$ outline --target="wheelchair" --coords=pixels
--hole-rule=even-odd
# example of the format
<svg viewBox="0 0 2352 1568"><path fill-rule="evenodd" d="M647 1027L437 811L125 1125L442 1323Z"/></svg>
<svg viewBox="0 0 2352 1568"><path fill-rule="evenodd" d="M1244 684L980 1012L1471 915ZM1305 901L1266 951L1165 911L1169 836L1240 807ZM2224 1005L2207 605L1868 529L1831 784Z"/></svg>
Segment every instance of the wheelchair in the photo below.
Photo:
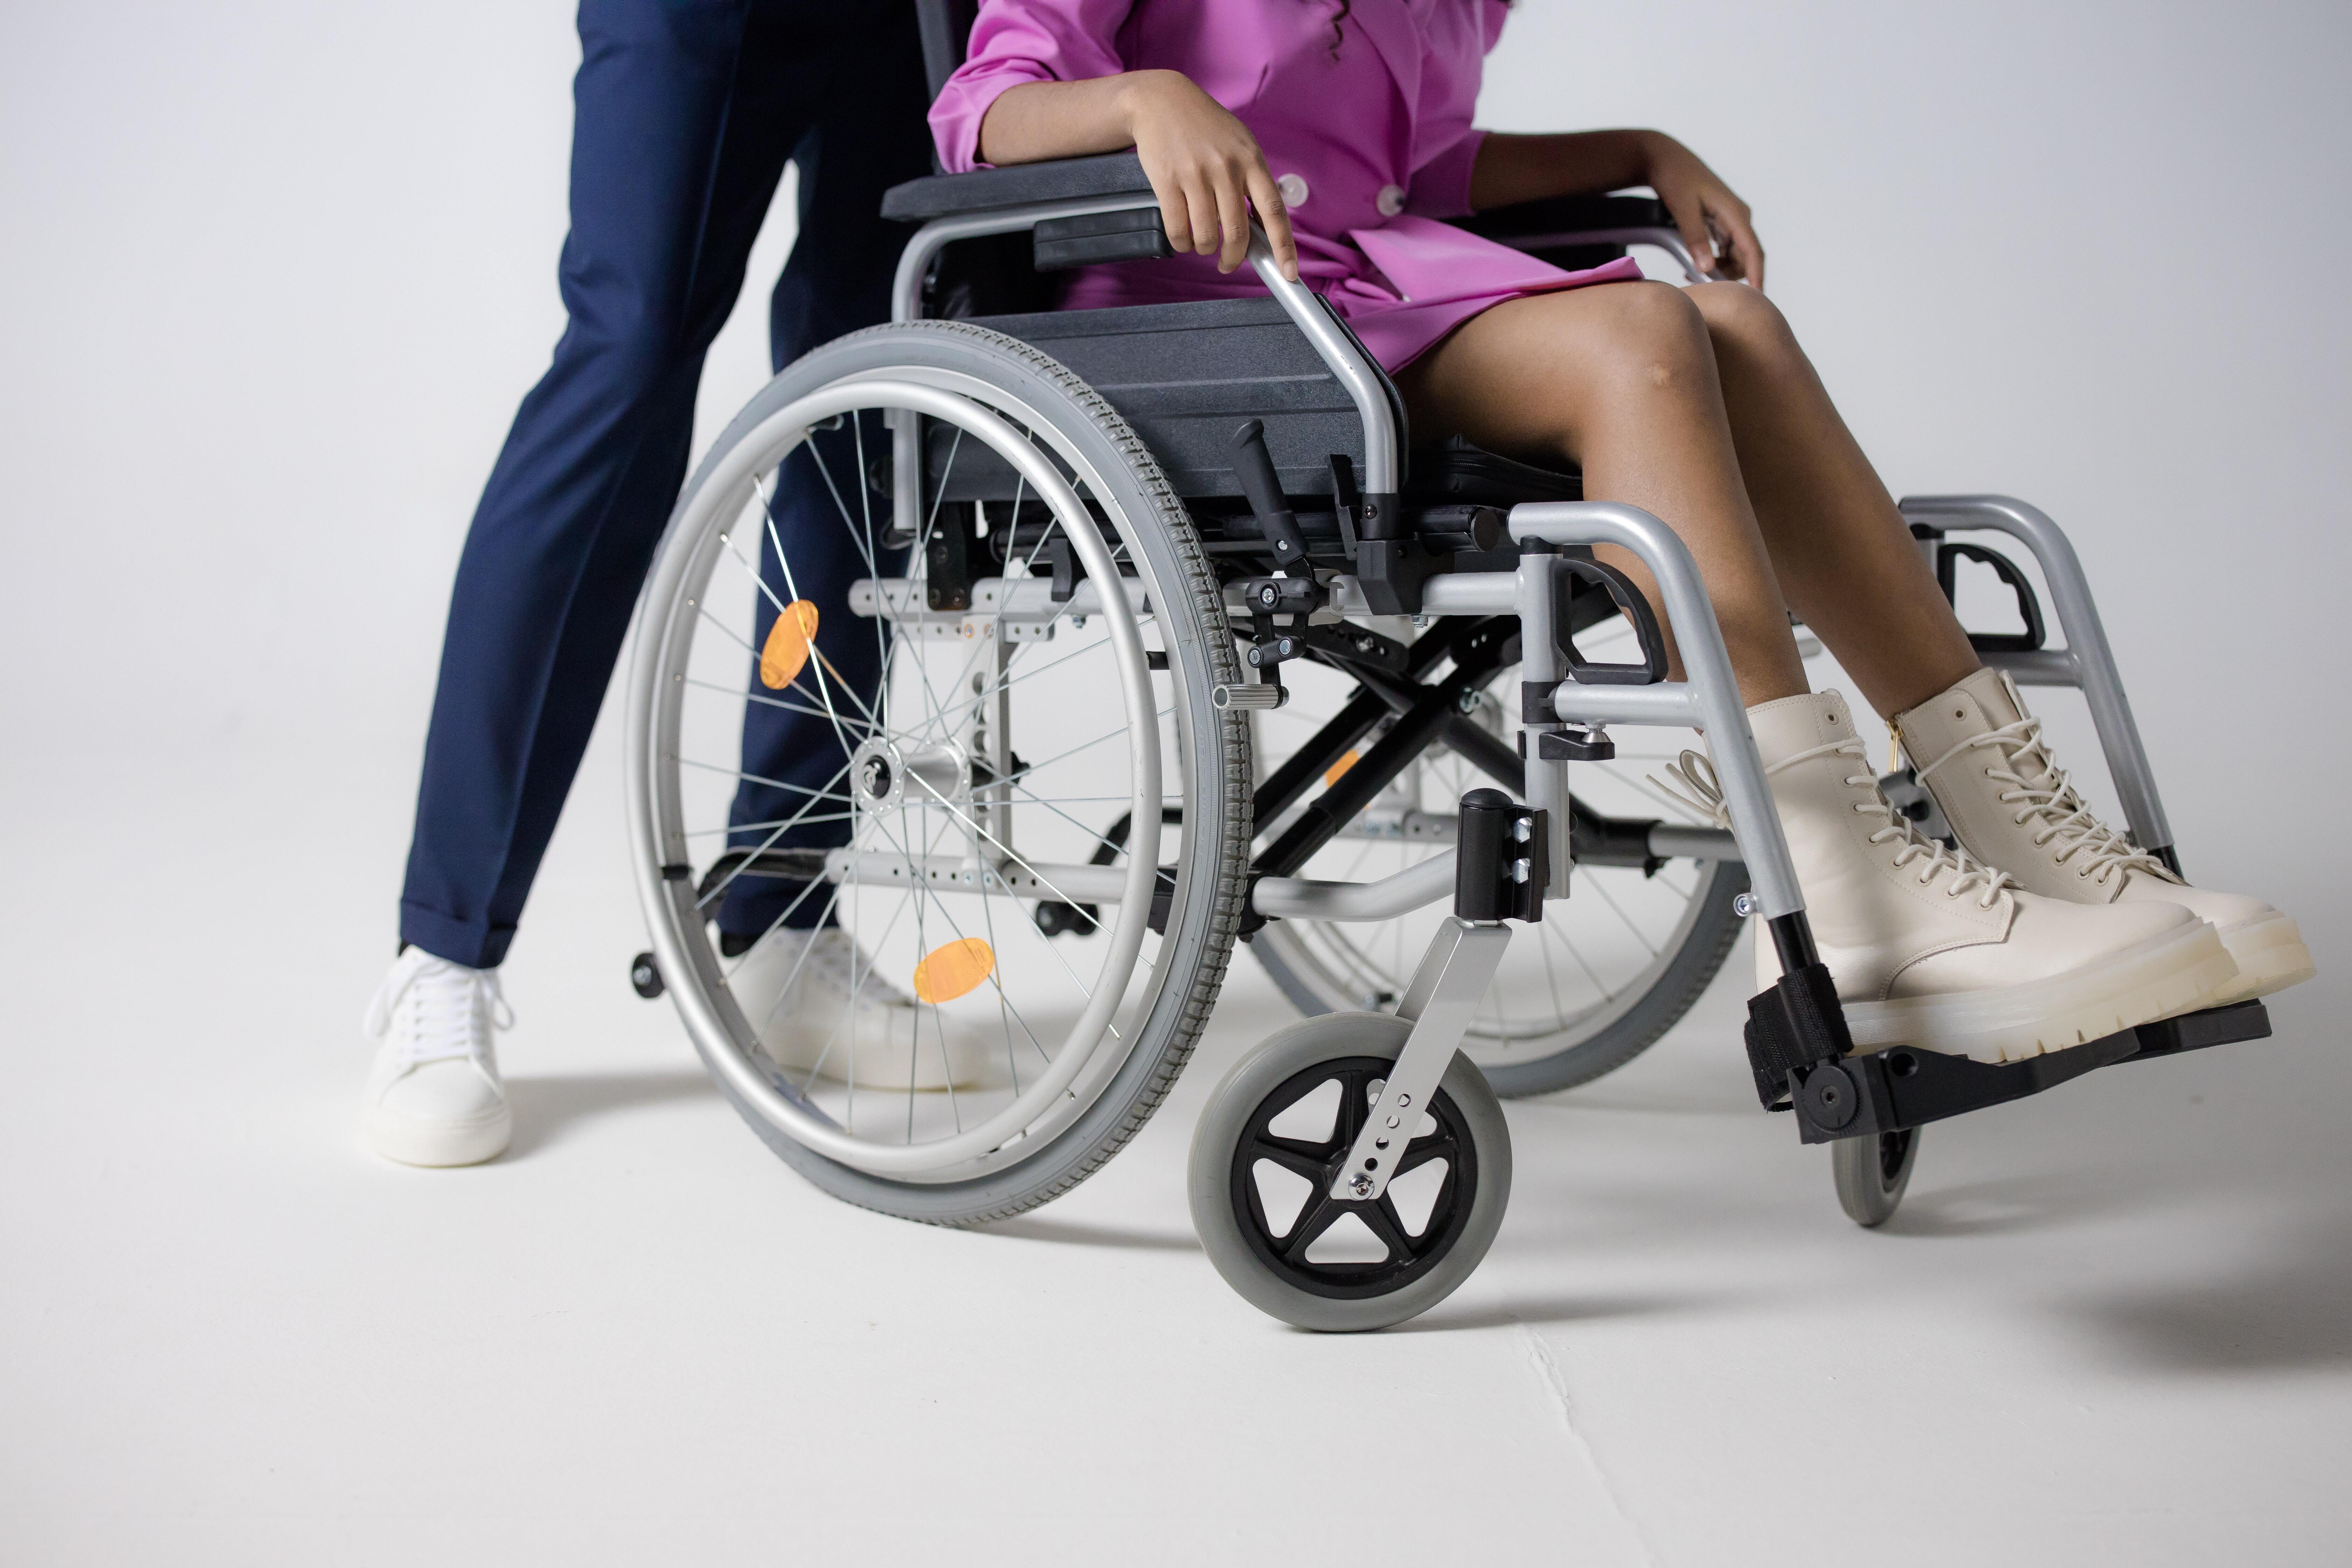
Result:
<svg viewBox="0 0 2352 1568"><path fill-rule="evenodd" d="M1142 1128L1184 1067L1242 941L1304 1016L1255 1048L1214 1093L1193 1140L1188 1196L1204 1248L1239 1294L1280 1320L1318 1330L1379 1329L1428 1310L1475 1269L1507 1205L1511 1144L1498 1100L1583 1084L1633 1058L1684 1016L1751 919L1763 921L1787 975L1751 1003L1744 1037L1760 1103L1830 1149L1840 1203L1865 1226L1895 1213L1927 1122L2035 1092L2098 1068L2268 1034L2262 1005L2247 1002L2000 1066L1896 1047L1857 1057L1822 964L1706 595L1681 542L1646 512L1583 500L1580 478L1453 442L1415 447L1397 389L1323 299L1278 273L1261 233L1249 252L1265 297L1067 312L1049 309L1055 270L1171 255L1141 164L1130 153L917 180L889 192L885 215L917 225L895 277L892 321L821 347L781 373L723 432L685 486L641 605L626 718L630 853L653 944L632 972L641 995L668 994L721 1093L785 1163L836 1197L911 1220L970 1226L1034 1208L1087 1179ZM2080 563L2046 515L2000 496L1940 496L1900 503L1949 594L1963 564L1990 566L2012 593L2024 630L1974 637L1982 657L2024 682L2084 691L2134 839L2177 868L2171 836ZM853 1009L814 1056L773 1046L783 984L714 922L730 892L757 886L783 921L835 923L856 938L854 985L914 995L909 1037L872 1037ZM1615 195L1535 203L1468 219L1472 230L1572 268L1652 246L1696 271L1659 203ZM749 703L793 710L832 738L817 784L766 780L773 815L744 820L737 741ZM841 593L808 588L772 502L786 461L814 464L864 569ZM1700 819L1646 776L1702 731L1722 781L1730 827ZM1592 547L1630 550L1657 582L1687 673L1673 681L1651 606ZM2006 535L2033 557L2064 641L2052 648L2033 579L2000 550L1947 533ZM961 53L950 5L924 11L935 89ZM1888 791L1927 832L1941 831L1924 790L1895 774Z"/></svg>

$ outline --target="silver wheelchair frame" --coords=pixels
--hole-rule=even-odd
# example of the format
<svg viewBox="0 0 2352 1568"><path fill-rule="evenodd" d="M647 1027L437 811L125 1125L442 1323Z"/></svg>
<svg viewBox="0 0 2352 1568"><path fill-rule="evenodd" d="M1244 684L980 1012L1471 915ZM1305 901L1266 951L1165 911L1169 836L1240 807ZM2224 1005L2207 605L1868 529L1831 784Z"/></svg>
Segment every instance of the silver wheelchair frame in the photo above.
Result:
<svg viewBox="0 0 2352 1568"><path fill-rule="evenodd" d="M1421 958L1397 1000L1394 1021L1346 1013L1291 1028L1338 1025L1327 1037L1351 1058L1367 1029L1383 1069L1365 1086L1360 1122L1350 1110L1309 1176L1324 1205L1381 1205L1391 1179L1411 1166L1414 1128L1444 1104L1471 1108L1500 1144L1502 1194L1463 1222L1485 1232L1465 1253L1453 1283L1482 1255L1507 1193L1507 1139L1494 1096L1463 1047L1512 939L1513 924L1540 921L1545 900L1572 897L1580 851L1590 865L1639 865L1674 858L1738 865L1749 889L1716 906L1762 919L1780 961L1780 979L1750 1000L1743 1038L1760 1105L1790 1114L1802 1142L1835 1145L1841 1201L1857 1222L1874 1225L1895 1212L1920 1125L2042 1090L2101 1067L2268 1035L2268 1014L2254 1001L2147 1025L2023 1061L1987 1064L1900 1046L1857 1056L1829 972L1819 959L1799 883L1707 592L1688 549L1662 520L1627 504L1559 499L1517 500L1521 495L1576 496L1575 481L1472 452L1473 469L1441 466L1423 485L1451 486L1465 470L1490 476L1486 499L1510 507L1499 531L1489 509L1459 570L1434 549L1449 526L1408 500L1403 409L1385 374L1321 297L1280 275L1264 232L1253 226L1247 259L1277 309L1243 301L1215 318L1244 325L1274 348L1251 374L1202 383L1223 390L1186 416L1223 418L1268 388L1313 384L1313 397L1282 405L1313 419L1284 438L1296 457L1307 437L1360 447L1330 457L1331 510L1317 526L1336 531L1346 550L1311 561L1270 452L1272 435L1249 413L1230 450L1203 457L1199 426L1168 426L1147 445L1166 477L1182 470L1194 489L1169 486L1179 496L1210 500L1192 513L1204 530L1220 529L1238 480L1259 542L1223 543L1253 563L1272 557L1274 577L1216 575L1192 610L1210 616L1222 595L1225 636L1246 615L1257 627L1249 662L1261 675L1204 689L1209 710L1268 710L1283 704L1280 663L1316 650L1315 621L1413 615L1418 625L1450 616L1475 621L1426 651L1455 661L1455 673L1426 688L1407 678L1392 691L1360 674L1362 690L1394 707L1396 722L1362 767L1324 776L1325 793L1304 817L1283 829L1248 868L1241 935L1268 921L1381 922L1452 900L1452 908ZM1899 509L1949 595L1958 559L1987 562L2017 594L2026 634L1972 638L1983 661L2033 687L2073 687L2084 692L2134 842L2178 870L2180 859L2082 564L2060 528L2036 508L2006 496L1907 497ZM1132 153L1016 171L921 180L892 191L884 214L920 222L902 253L892 285L892 323L902 326L922 320L941 253L956 243L1029 232L1038 269L1053 266L1143 258L1171 254ZM1071 541L1081 561L1056 564L1053 577L1023 575L967 575L960 554L947 593L937 575L867 576L849 588L852 613L887 623L901 636L987 637L1001 662L1013 643L1049 634L1055 619L1101 614L1123 636L1116 649L1131 710L1149 710L1148 661L1134 624L1152 608L1141 579L1126 576L1055 465L1033 452L1007 461L1057 517L1076 518ZM994 854L960 858L921 851L889 855L847 847L775 850L770 875L854 887L985 882L1035 905L1035 924L1049 938L1048 906L1113 905L1131 915L1149 899L1150 920L1121 919L1117 939L1130 967L1136 944L1189 894L1134 843L1124 864L1046 862L1014 855L1005 824ZM1379 881L1321 880L1295 873L1395 774L1399 758L1442 737L1474 764L1513 784L1519 800L1499 790L1475 788L1462 798L1454 847ZM1603 832L1570 793L1572 763L1614 755L1608 733L1615 726L1651 726L1703 731L1721 784L1726 828L1611 818ZM953 397L911 373L866 386L888 393L887 506L893 532L907 542L924 537L927 418L973 427L1002 420L986 410L952 412ZM1156 379L1162 341L1124 316L1096 326L1097 342L1130 345L1090 361L1070 342L1068 363L1062 363L1054 315L981 317L974 322L1053 357L1056 374L1111 385L1139 381L1192 395L1201 354L1171 358L1171 379ZM713 1070L772 1144L792 1161L788 1142L822 1161L831 1121L780 1080L771 1082L738 1053L704 1045L728 1030L682 991L681 1005ZM1495 221L1523 225L1504 236L1527 249L1559 251L1643 245L1665 251L1695 283L1700 274L1678 235L1662 222L1607 221L1532 230L1568 212L1612 219L1664 213L1652 203L1616 197L1517 210ZM710 954L668 930L698 922L703 900L682 842L646 842L638 868L647 903L677 917L654 931L656 952L642 955L633 977L647 997L663 989L660 967L693 968L707 988L717 977ZM1483 682L1514 658L1519 669L1516 711L1506 715L1517 738L1517 760L1487 731L1464 739L1427 716L1461 695L1452 688L1472 671ZM1591 667L1574 649L1570 634L1594 623L1568 577L1602 587L1640 633L1643 664ZM1601 544L1626 550L1650 572L1682 657L1683 679L1668 677L1663 642L1637 590L1589 558ZM1976 545L1946 542L1948 531L2004 533L2027 547L2053 603L2063 646L2047 648L2035 590L2012 561ZM1270 1041L1221 1089L1194 1146L1195 1224L1202 1224L1202 1142L1213 1124L1233 1132L1226 1102L1257 1061L1291 1060ZM960 1131L945 1142L993 1155L1017 1129L1009 1121ZM867 1151L860 1168L882 1179L942 1155L919 1154L908 1150ZM1155 742L1133 788L1130 821L1140 822L1160 795ZM824 393L757 416L781 426L838 412ZM631 730L642 752L655 666L642 660ZM1257 795L1260 826L1304 793L1269 781ZM1401 1317L1342 1313L1328 1319L1291 1318L1316 1327L1377 1327ZM1055 1060L1045 1092L1058 1095L1083 1065L1083 1052ZM1920 789L1912 802L1896 801L1916 822L1933 805ZM1018 765L1008 750L987 758L995 777ZM708 479L715 490L748 480L730 468ZM1010 748L1003 714L990 724L991 745ZM740 467L755 444L749 433L726 460ZM1117 1002L1088 994L1087 1019ZM1250 1294L1213 1244L1210 1251L1236 1287ZM1143 437L1154 427L1114 405ZM892 763L919 775L919 763L891 753ZM992 823L991 800L975 793L974 807ZM1444 837L1449 824L1433 814L1431 837ZM634 787L643 793L647 769L633 764ZM1269 1094L1276 1085L1261 1083L1249 1095ZM1516 653L1501 651L1515 632Z"/></svg>
<svg viewBox="0 0 2352 1568"><path fill-rule="evenodd" d="M1510 510L1508 533L1524 552L1517 572L1460 572L1431 576L1421 595L1424 614L1516 615L1522 627L1524 684L1549 688L1548 701L1521 712L1530 811L1564 822L1570 762L1545 745L1573 724L1602 736L1608 725L1685 726L1705 731L1723 787L1730 833L1660 825L1661 852L1744 862L1753 889L1741 911L1763 916L1787 973L1822 975L1801 892L1709 600L1687 548L1659 519L1636 508L1607 502L1528 502ZM1795 1110L1806 1142L1892 1133L2052 1085L2097 1065L2268 1032L2258 1004L2241 1005L2222 1025L2163 1024L2036 1060L1996 1066L1947 1061L1922 1072L1919 1053L1896 1051L1858 1071L1839 1066L1852 1048L1831 986L1785 984L1777 1005L1751 1005L1749 1053L1767 1107ZM1462 891L1499 873L1465 865L1454 851L1375 883L1348 883L1269 876L1254 880L1250 909L1261 918L1379 922L1454 897L1458 913L1442 927L1397 1010L1414 1030L1333 1196L1378 1197L1386 1178L1370 1160L1377 1128L1402 1106L1424 1102L1451 1061L1508 939L1502 921L1463 916ZM2179 862L2155 781L2080 560L2058 525L2032 504L1998 494L1908 497L1898 505L1933 562L1945 531L1993 531L2021 541L2033 555L2053 600L2064 647L1983 650L1979 658L2028 686L2075 688L2084 693L2134 842L2178 869ZM1641 685L1580 684L1560 666L1553 629L1558 549L1606 543L1627 549L1653 573L1675 633L1687 679ZM1365 495L1394 496L1403 479L1400 436L1379 371L1308 288L1282 277L1263 231L1253 225L1249 265L1351 399L1363 429ZM893 321L919 319L926 274L947 245L1066 219L1157 210L1150 194L1122 194L1008 206L929 221L907 244L893 286ZM1520 853L1499 872L1567 894L1573 869L1569 835L1522 827L1545 851L1539 868ZM1696 282L1695 261L1672 228L1641 226L1565 233L1537 243L1643 244L1665 250ZM921 453L913 419L893 431L894 503L908 526L919 500ZM1039 867L1066 893L1115 903L1126 878L1105 868ZM1351 577L1332 580L1329 604L1343 616L1370 609ZM1220 697L1245 707L1265 689L1243 687Z"/></svg>

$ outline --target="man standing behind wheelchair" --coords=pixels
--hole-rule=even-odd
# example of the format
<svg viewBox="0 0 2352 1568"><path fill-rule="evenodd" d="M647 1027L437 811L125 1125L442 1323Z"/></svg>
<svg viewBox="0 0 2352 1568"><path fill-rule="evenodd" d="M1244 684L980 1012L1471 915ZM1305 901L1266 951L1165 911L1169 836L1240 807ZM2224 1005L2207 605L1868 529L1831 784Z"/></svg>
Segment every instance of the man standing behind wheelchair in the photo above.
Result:
<svg viewBox="0 0 2352 1568"><path fill-rule="evenodd" d="M2007 676L1983 668L1901 519L1763 287L1765 261L1746 206L1693 153L1657 132L1490 135L1470 126L1482 62L1508 15L1502 0L983 0L967 55L929 116L950 171L1137 149L1179 258L1079 269L1062 303L1085 308L1262 293L1243 263L1255 215L1286 273L1323 293L1398 382L1416 431L1582 472L1585 496L1643 507L1675 529L1700 567L1734 665L1820 947L1845 1003L1893 1005L1912 1044L1999 1061L2282 989L2315 972L2294 921L2259 900L2193 888L2089 812ZM801 162L802 239L775 298L774 363L883 316L896 239L876 217L883 188L922 172L919 59L904 7L588 1L564 289L572 322L500 458L461 561L401 921L404 950L370 1014L382 1045L368 1110L378 1150L412 1163L464 1164L503 1150L510 1125L491 1049L500 961L591 725L647 559L685 469L695 373L737 289L752 235L786 157ZM1445 223L1487 207L1648 184L1711 279L1686 289L1643 280L1629 261L1570 274ZM1808 691L1790 612L1811 626L1895 729L1962 847L1926 840L1883 797L1843 697ZM854 961L837 929L791 932L812 1008L902 1007L900 996L851 996L827 975ZM807 748L756 706L746 721L744 772L789 782ZM798 547L819 548L808 496L787 468L778 521ZM1706 761L1687 753L1679 777L1703 808L1722 812ZM839 582L803 593L845 593L855 558L842 543ZM1770 944L1759 943L1759 988L1779 974ZM1651 593L1638 562L1605 552Z"/></svg>
<svg viewBox="0 0 2352 1568"><path fill-rule="evenodd" d="M788 162L797 167L799 237L771 300L771 357L778 370L824 342L888 319L888 283L907 231L878 216L886 189L932 171L922 116L927 87L912 5L802 0L582 0L568 232L559 270L569 321L546 374L524 400L476 512L457 569L400 911L401 953L368 1011L367 1031L380 1042L366 1097L366 1130L378 1152L415 1165L459 1165L492 1159L508 1146L512 1124L492 1045L506 1015L497 975L596 717L647 567L687 474L696 393L705 354L737 300L751 247ZM775 521L813 594L834 602L865 568L813 463L794 461L779 475ZM800 999L809 1012L911 1009L911 1001L868 985L853 1000L844 933L799 914L782 915L775 946L802 953ZM825 771L806 715L753 704L743 721L743 770L786 788L820 785ZM851 679L877 680L853 647L842 660Z"/></svg>

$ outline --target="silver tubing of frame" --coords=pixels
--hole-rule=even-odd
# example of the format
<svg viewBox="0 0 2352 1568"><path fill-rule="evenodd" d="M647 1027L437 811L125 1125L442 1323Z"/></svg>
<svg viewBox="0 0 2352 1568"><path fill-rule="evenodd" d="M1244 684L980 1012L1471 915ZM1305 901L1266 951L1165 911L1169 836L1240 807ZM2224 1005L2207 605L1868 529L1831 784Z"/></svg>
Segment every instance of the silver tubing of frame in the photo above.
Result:
<svg viewBox="0 0 2352 1568"><path fill-rule="evenodd" d="M2044 650L1984 653L1979 656L1982 664L2007 672L2021 687L2080 688L2083 684L2081 666L2071 650Z"/></svg>
<svg viewBox="0 0 2352 1568"><path fill-rule="evenodd" d="M1284 279L1262 228L1253 221L1248 258L1256 274L1349 394L1356 407L1365 433L1365 471L1360 486L1367 494L1391 495L1400 490L1402 476L1398 434L1380 373L1368 362L1351 338L1337 327L1323 300L1303 284Z"/></svg>
<svg viewBox="0 0 2352 1568"><path fill-rule="evenodd" d="M1570 765L1565 759L1547 761L1541 757L1540 738L1559 732L1558 722L1526 722L1522 714L1521 742L1527 804L1548 816L1549 897L1570 897L1572 868L1569 833ZM1556 686L1562 679L1554 618L1555 593L1559 559L1555 553L1523 552L1516 569L1515 590L1522 653L1521 681Z"/></svg>
<svg viewBox="0 0 2352 1568"><path fill-rule="evenodd" d="M1580 685L1564 679L1554 693L1554 709L1563 721L1590 724L1627 723L1640 725L1706 728L1707 716L1692 685L1685 682L1664 682L1645 686Z"/></svg>
<svg viewBox="0 0 2352 1568"><path fill-rule="evenodd" d="M1906 497L1898 505L1906 520L1949 529L1979 529L2007 533L2023 541L2036 556L2053 596L2060 625L2133 836L2139 846L2151 849L2172 846L2173 837L2084 574L2071 543L2052 519L2038 509L2015 498L1995 495Z"/></svg>
<svg viewBox="0 0 2352 1568"><path fill-rule="evenodd" d="M1257 913L1269 917L1367 922L1386 921L1452 897L1455 880L1455 853L1452 848L1391 877L1370 883L1333 882L1286 878L1264 878L1255 884L1251 905Z"/></svg>
<svg viewBox="0 0 2352 1568"><path fill-rule="evenodd" d="M1743 857L1734 835L1719 829L1695 827L1662 823L1651 829L1646 838L1650 853L1661 858L1685 858L1714 861L1739 861Z"/></svg>
<svg viewBox="0 0 2352 1568"><path fill-rule="evenodd" d="M1802 897L1713 609L1688 549L1662 521L1645 510L1614 502L1523 503L1510 512L1509 526L1514 540L1542 539L1559 544L1613 543L1630 550L1647 565L1658 583L1688 678L1669 700L1683 717L1623 721L1637 722L1697 722L1703 728L1761 912L1770 918L1798 912L1803 909ZM1604 690L1625 693L1658 692L1661 689L1577 687L1563 682L1562 693L1572 693L1580 711ZM1613 696L1602 705L1634 703Z"/></svg>
<svg viewBox="0 0 2352 1568"><path fill-rule="evenodd" d="M917 231L901 254L894 280L892 298L892 321L900 322L919 319L922 283L932 261L947 245L966 239L1023 230L1046 220L1158 206L1157 198L1148 192L1028 205L933 220Z"/></svg>
<svg viewBox="0 0 2352 1568"><path fill-rule="evenodd" d="M1515 574L1499 572L1480 573L1448 573L1428 578L1423 589L1423 611L1431 615L1494 615L1517 613L1517 607L1518 581Z"/></svg>
<svg viewBox="0 0 2352 1568"><path fill-rule="evenodd" d="M1372 1201L1381 1196L1417 1122L1437 1089L1491 984L1512 934L1507 924L1475 924L1453 916L1442 922L1407 992L1412 1031L1389 1072L1383 1089L1336 1175L1328 1195L1339 1200Z"/></svg>

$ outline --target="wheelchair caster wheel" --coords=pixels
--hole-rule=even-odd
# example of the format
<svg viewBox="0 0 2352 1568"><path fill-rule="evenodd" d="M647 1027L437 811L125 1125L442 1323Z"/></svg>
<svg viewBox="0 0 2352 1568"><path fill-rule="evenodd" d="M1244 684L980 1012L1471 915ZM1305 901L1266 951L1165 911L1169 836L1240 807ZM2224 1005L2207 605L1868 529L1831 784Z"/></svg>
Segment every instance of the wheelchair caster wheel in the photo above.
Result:
<svg viewBox="0 0 2352 1568"><path fill-rule="evenodd" d="M1864 1227L1875 1227L1895 1214L1912 1173L1920 1140L1919 1130L1911 1129L1868 1137L1847 1138L1832 1144L1832 1173L1841 1205L1849 1217Z"/></svg>
<svg viewBox="0 0 2352 1568"><path fill-rule="evenodd" d="M632 962L629 977L633 988L641 998L650 1000L658 998L665 993L666 984L658 969L653 952L646 952L635 955Z"/></svg>
<svg viewBox="0 0 2352 1568"><path fill-rule="evenodd" d="M1214 1093L1192 1140L1188 1188L1196 1231L1213 1265L1236 1292L1272 1316L1307 1330L1360 1332L1410 1320L1444 1299L1477 1267L1496 1235L1507 1202L1511 1175L1510 1140L1499 1102L1471 1059L1456 1055L1401 1157L1390 1188L1370 1202L1331 1197L1331 1187L1412 1026L1393 1016L1349 1012L1313 1017L1279 1031L1244 1058Z"/></svg>

